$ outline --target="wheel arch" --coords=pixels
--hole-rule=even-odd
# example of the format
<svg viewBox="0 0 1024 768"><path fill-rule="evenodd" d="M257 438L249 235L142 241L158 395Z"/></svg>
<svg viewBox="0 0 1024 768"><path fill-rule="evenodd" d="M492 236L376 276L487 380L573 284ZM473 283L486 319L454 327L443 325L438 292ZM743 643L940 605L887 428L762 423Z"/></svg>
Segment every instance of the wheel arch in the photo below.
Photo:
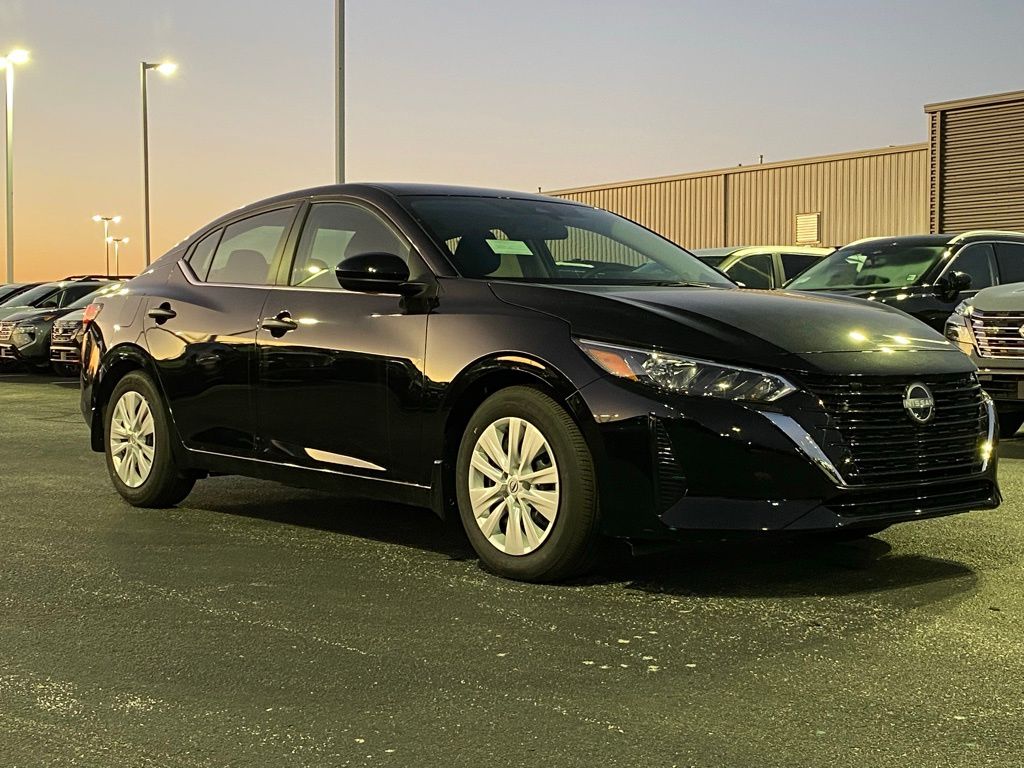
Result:
<svg viewBox="0 0 1024 768"><path fill-rule="evenodd" d="M130 343L124 343L108 351L102 363L94 386L92 416L90 427L91 448L98 452L104 452L104 415L112 393L118 382L131 372L140 370L150 375L158 389L162 390L155 366L149 356L140 346Z"/></svg>
<svg viewBox="0 0 1024 768"><path fill-rule="evenodd" d="M578 387L556 367L538 357L510 352L493 354L475 361L464 369L450 384L443 409L443 428L439 453L441 458L436 465L433 479L433 509L443 520L457 515L455 492L455 473L456 459L463 432L473 414L486 399L500 390L515 386L531 387L545 393L561 405L578 424L591 445L589 424L594 424L585 403L578 395Z"/></svg>

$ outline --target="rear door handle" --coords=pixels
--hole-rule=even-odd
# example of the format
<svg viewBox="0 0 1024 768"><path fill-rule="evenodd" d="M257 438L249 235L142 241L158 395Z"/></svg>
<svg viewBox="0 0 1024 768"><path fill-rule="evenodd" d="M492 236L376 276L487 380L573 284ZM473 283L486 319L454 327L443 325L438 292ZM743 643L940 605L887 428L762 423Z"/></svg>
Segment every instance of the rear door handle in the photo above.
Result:
<svg viewBox="0 0 1024 768"><path fill-rule="evenodd" d="M165 302L157 307L150 309L147 313L148 317L152 318L159 324L161 324L172 318L176 317L176 313L170 306L170 304Z"/></svg>
<svg viewBox="0 0 1024 768"><path fill-rule="evenodd" d="M277 338L290 331L298 329L298 323L290 317L290 313L283 311L274 317L268 318L264 318L261 322L261 326Z"/></svg>

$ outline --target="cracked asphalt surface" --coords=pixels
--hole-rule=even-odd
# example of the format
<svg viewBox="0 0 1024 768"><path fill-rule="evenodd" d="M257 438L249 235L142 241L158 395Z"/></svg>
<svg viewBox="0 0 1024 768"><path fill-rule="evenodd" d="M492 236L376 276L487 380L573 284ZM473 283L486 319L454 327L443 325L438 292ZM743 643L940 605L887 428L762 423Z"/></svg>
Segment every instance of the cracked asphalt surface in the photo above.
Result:
<svg viewBox="0 0 1024 768"><path fill-rule="evenodd" d="M898 526L864 542L836 545L712 542L636 559L620 558L587 580L557 587L506 582L481 571L465 539L424 510L350 500L239 477L204 480L179 508L144 512L123 504L108 482L102 456L89 452L75 382L3 374L0 387L0 762L3 766L564 766L956 766L1024 765L1024 523L1024 444L1003 442L1000 475L1006 502L999 510Z"/></svg>

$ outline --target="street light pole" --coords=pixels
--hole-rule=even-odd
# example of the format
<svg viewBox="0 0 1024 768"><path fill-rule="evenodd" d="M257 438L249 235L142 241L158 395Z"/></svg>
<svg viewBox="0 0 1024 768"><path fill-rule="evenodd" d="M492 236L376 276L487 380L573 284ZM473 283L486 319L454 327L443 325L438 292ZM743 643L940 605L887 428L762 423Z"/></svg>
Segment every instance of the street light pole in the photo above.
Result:
<svg viewBox="0 0 1024 768"><path fill-rule="evenodd" d="M148 116L148 102L147 75L149 70L154 69L166 76L172 75L177 68L175 64L169 62L159 63L153 63L142 61L140 65L141 97L142 101L142 130L143 164L144 208L144 240L145 262L147 268L151 262L150 205L149 141Z"/></svg>
<svg viewBox="0 0 1024 768"><path fill-rule="evenodd" d="M108 237L106 242L114 244L115 272L115 276L120 276L119 257L119 251L122 244L126 245L130 242L130 238L127 237L121 238Z"/></svg>
<svg viewBox="0 0 1024 768"><path fill-rule="evenodd" d="M16 49L0 59L0 69L5 69L6 140L5 144L6 190L6 282L14 282L14 218L13 197L14 193L13 178L13 140L15 65L29 61L29 54L26 50Z"/></svg>
<svg viewBox="0 0 1024 768"><path fill-rule="evenodd" d="M109 255L111 239L109 233L109 225L112 223L119 223L121 220L121 216L104 216L97 214L91 218L95 222L103 222L104 230L105 256L105 275L110 276L110 262Z"/></svg>
<svg viewBox="0 0 1024 768"><path fill-rule="evenodd" d="M335 58L336 70L335 74L336 86L336 145L335 149L336 169L336 183L341 184L345 182L345 65L345 0L335 0Z"/></svg>

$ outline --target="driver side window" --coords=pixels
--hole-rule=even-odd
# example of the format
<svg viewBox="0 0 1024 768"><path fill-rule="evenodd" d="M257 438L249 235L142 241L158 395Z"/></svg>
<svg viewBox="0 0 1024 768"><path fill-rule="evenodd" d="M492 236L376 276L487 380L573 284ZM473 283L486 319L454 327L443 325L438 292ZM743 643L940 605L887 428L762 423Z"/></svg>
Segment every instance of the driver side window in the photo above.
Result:
<svg viewBox="0 0 1024 768"><path fill-rule="evenodd" d="M967 246L957 254L949 270L962 272L970 276L971 280L970 290L979 290L995 284L995 257L992 245L987 243L980 243Z"/></svg>
<svg viewBox="0 0 1024 768"><path fill-rule="evenodd" d="M396 255L408 263L411 249L383 220L366 209L347 203L319 203L312 206L303 228L289 279L290 286L324 288L341 290L335 274L336 266L346 258L371 253L386 253Z"/></svg>

